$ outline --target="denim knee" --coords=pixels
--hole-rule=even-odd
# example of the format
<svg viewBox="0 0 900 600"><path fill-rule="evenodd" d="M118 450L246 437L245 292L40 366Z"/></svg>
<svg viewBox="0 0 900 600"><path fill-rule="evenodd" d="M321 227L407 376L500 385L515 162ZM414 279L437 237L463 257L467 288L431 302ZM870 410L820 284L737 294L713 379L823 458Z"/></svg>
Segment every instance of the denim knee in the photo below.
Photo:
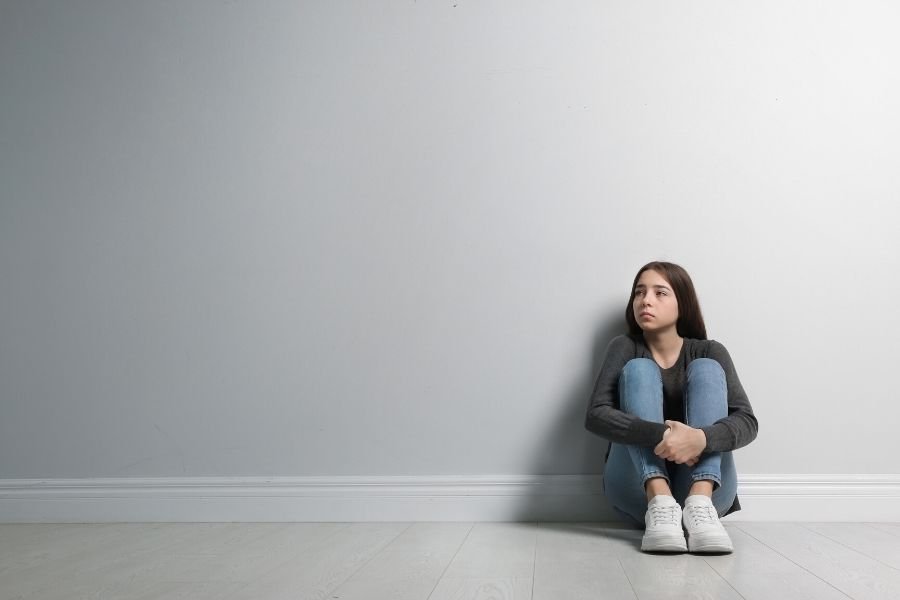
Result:
<svg viewBox="0 0 900 600"><path fill-rule="evenodd" d="M629 376L650 376L659 377L659 367L655 361L647 358L635 358L628 361L622 369L622 375Z"/></svg>
<svg viewBox="0 0 900 600"><path fill-rule="evenodd" d="M720 377L724 382L726 378L724 371L720 364L716 360L708 358L697 358L690 362L687 368L687 376L694 374L701 376L705 376Z"/></svg>
<svg viewBox="0 0 900 600"><path fill-rule="evenodd" d="M661 373L657 364L652 360L644 358L636 358L628 361L622 369L619 378L619 393L620 409L628 413L637 415L643 419L662 422L663 386Z"/></svg>
<svg viewBox="0 0 900 600"><path fill-rule="evenodd" d="M707 358L699 358L692 361L687 368L685 388L685 401L686 409L689 403L693 409L687 412L693 412L695 419L699 417L703 424L710 424L727 413L727 396L728 390L725 372L717 361ZM706 407L716 406L715 415L706 414L705 417L697 413L697 401ZM708 408L700 408L702 414L708 412ZM716 416L710 421L706 422L706 417ZM725 414L718 414L720 410L726 410ZM689 424L694 425L693 421Z"/></svg>

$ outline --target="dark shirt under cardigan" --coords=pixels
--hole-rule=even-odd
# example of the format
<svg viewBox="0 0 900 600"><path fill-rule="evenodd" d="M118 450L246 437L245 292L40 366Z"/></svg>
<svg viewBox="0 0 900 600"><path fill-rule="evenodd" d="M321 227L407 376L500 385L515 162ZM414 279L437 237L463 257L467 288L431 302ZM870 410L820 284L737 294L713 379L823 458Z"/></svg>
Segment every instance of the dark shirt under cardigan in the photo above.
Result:
<svg viewBox="0 0 900 600"><path fill-rule="evenodd" d="M707 443L704 452L726 452L745 446L754 440L758 431L758 422L726 348L718 341L683 338L683 345L676 363L669 369L660 369L663 383L664 419L684 422L683 386L687 367L695 358L711 358L721 365L726 375L728 415L711 425L699 428L705 432ZM619 409L618 379L622 369L628 361L634 358L654 359L642 336L619 335L610 341L590 399L585 425L588 430L612 442L637 446L654 447L660 442L667 427L663 424L644 420ZM741 509L737 495L726 515Z"/></svg>

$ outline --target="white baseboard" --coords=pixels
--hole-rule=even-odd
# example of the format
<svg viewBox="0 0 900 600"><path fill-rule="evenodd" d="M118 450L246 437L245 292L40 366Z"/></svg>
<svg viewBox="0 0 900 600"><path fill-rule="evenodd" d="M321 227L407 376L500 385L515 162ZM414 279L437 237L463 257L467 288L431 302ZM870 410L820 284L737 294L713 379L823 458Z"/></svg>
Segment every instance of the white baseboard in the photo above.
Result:
<svg viewBox="0 0 900 600"><path fill-rule="evenodd" d="M469 521L613 521L618 520L604 497L600 475L549 475L539 476L405 476L126 478L78 479L0 479L0 522L246 522ZM900 522L900 475L741 475L738 490L743 510L728 516L726 521L877 521Z"/></svg>
<svg viewBox="0 0 900 600"><path fill-rule="evenodd" d="M900 474L819 474L813 475L783 474L757 475L739 475L738 495L743 509L729 516L727 520L740 521L785 521L900 522Z"/></svg>

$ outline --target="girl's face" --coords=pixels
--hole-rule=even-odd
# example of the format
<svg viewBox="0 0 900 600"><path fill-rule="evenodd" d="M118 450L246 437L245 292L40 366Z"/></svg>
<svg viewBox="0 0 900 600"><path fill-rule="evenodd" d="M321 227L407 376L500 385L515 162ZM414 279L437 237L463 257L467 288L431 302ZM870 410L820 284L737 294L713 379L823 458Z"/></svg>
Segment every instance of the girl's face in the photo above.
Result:
<svg viewBox="0 0 900 600"><path fill-rule="evenodd" d="M661 274L651 269L642 272L636 285L633 303L633 313L636 321L641 329L646 332L658 333L675 328L678 318L678 303L670 284Z"/></svg>

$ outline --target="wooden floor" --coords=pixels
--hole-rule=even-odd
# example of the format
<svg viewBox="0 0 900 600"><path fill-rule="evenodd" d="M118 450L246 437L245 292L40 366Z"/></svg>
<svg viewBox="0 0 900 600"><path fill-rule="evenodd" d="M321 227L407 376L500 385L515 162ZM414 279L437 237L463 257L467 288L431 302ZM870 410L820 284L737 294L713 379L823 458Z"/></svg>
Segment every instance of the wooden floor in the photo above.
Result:
<svg viewBox="0 0 900 600"><path fill-rule="evenodd" d="M900 523L761 523L725 522L736 549L731 555L652 555L639 552L642 531L612 523L219 523L125 524L0 524L0 599L201 599L234 600L298 599L387 600L539 599L543 600L697 598L724 599L900 599Z"/></svg>

